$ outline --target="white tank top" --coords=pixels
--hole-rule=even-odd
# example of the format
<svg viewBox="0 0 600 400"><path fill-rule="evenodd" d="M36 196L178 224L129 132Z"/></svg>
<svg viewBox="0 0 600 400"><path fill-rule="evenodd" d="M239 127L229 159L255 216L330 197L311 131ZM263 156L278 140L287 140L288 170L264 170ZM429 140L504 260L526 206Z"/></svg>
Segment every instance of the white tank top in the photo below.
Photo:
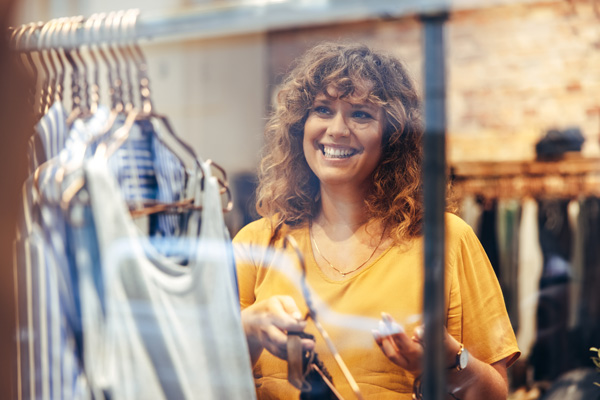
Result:
<svg viewBox="0 0 600 400"><path fill-rule="evenodd" d="M207 164L201 163L205 178L201 189L202 172L198 170L193 187L196 205L202 205L202 211L191 217L187 237L180 239L188 250L188 265L181 265L157 252L132 220L115 181L110 174L104 161L92 158L84 167L97 232L105 287L106 314L103 318L94 296L82 296L82 317L84 321L85 363L89 382L96 390L107 391L112 399L256 399L247 344L242 328L228 233L224 224L218 183Z"/></svg>

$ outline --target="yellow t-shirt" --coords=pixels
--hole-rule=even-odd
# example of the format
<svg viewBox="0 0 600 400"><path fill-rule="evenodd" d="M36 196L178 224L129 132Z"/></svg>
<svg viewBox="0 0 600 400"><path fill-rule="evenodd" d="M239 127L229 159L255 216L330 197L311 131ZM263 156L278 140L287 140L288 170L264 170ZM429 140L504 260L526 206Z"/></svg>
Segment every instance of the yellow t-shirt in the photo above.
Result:
<svg viewBox="0 0 600 400"><path fill-rule="evenodd" d="M297 242L306 260L307 278L318 313L317 317L328 333L358 384L363 395L369 399L410 399L414 377L387 359L374 341L371 330L377 329L382 310L389 313L411 336L415 327L423 324L422 313L424 270L423 238L416 239L408 246L392 246L356 274L341 281L332 281L325 276L317 265L313 255L307 226L296 228L284 228L281 238L290 233ZM510 365L520 354L506 310L500 287L485 252L471 228L456 215L446 214L446 274L445 297L447 306L445 318L448 331L469 350L472 355L482 361L490 364L508 357ZM283 238L276 241L272 249L267 249L271 233L269 220L263 218L244 227L234 239L241 305L242 309L275 295L291 295L303 314L307 311L300 284L300 266L294 252L282 250ZM264 350L253 371L259 399L297 399L300 392L287 382L287 363ZM333 378L333 383L345 398L354 398L353 393L314 325L309 321L306 331L315 335L317 352Z"/></svg>

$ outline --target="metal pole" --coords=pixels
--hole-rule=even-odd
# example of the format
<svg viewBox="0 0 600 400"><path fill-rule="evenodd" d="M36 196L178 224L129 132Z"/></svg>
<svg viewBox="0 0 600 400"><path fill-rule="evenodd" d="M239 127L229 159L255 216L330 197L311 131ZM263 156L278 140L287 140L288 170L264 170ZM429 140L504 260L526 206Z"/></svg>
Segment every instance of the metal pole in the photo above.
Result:
<svg viewBox="0 0 600 400"><path fill-rule="evenodd" d="M191 39L206 39L239 35L255 34L282 29L302 28L347 23L359 21L396 18L453 11L469 10L514 4L525 4L541 2L538 0L457 0L450 4L449 0L423 0L419 1L375 0L313 1L282 0L256 0L242 3L227 1L187 8L177 12L162 12L152 15L140 14L134 30L124 38L129 40L176 41ZM38 50L52 47L73 48L91 44L112 43L125 35L121 34L116 37L105 29L94 33L93 38L85 30L85 24L81 23L67 38L61 37L53 39L52 45L47 43L39 44L38 39L41 28L30 33L31 40L23 41L19 46L19 50ZM544 0L557 3L562 0Z"/></svg>
<svg viewBox="0 0 600 400"><path fill-rule="evenodd" d="M51 47L76 48L85 45L103 43L114 43L123 40L177 41L192 39L205 39L262 33L282 29L292 29L354 22L359 21L395 18L417 14L424 11L437 10L437 4L446 0L430 0L425 6L415 1L378 0L310 1L282 0L276 1L257 0L250 2L225 2L214 5L206 5L186 8L177 12L163 12L152 14L141 13L137 19L133 29L115 34L114 29L102 24L100 29L94 28L93 35L88 32L84 21L72 26L71 31L68 35L54 35L53 44L39 43L40 28L28 33L30 39L20 41L18 50L39 50Z"/></svg>
<svg viewBox="0 0 600 400"><path fill-rule="evenodd" d="M425 214L424 218L425 258L424 310L425 335L424 339L425 349L422 391L424 400L441 400L446 396L445 381L446 368L443 345L445 300L444 295L445 230L446 160L446 101L444 38L443 33L444 23L447 19L446 13L422 16L424 39L424 90L424 101L425 131L423 143L424 149L424 192Z"/></svg>

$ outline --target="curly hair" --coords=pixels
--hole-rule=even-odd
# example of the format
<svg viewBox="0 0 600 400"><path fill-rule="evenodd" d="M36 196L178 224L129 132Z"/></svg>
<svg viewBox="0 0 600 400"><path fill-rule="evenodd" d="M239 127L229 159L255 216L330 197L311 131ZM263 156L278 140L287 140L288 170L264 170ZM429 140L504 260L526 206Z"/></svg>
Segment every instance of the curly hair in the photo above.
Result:
<svg viewBox="0 0 600 400"><path fill-rule="evenodd" d="M385 121L383 135L381 161L372 174L373 185L365 199L367 219L381 222L398 244L420 234L423 216L421 166L422 162L421 142L423 129L420 111L421 102L413 84L401 62L392 56L376 52L363 44L324 43L314 47L302 56L285 80L277 97L277 106L266 127L264 154L260 165L256 204L257 213L272 220L272 240L276 239L283 224L298 226L315 217L319 207L320 190L319 181L308 165L303 152L303 137L304 125L316 96L325 92L328 87L334 87L343 99L367 91L366 100L383 108Z"/></svg>

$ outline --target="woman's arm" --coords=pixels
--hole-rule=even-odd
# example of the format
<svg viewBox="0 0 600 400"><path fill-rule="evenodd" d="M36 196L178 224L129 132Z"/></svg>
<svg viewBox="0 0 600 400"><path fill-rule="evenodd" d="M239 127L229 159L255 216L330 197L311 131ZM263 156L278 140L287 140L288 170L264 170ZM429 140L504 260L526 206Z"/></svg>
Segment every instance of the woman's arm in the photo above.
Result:
<svg viewBox="0 0 600 400"><path fill-rule="evenodd" d="M479 399L494 400L503 400L507 399L508 393L508 385L506 359L490 364L481 361L469 354L467 367L459 371L455 368L451 368L446 376L446 380L448 388L448 392L452 394L453 398L464 400L475 400ZM449 338L448 342L455 342L446 346L450 350L450 354L455 358L460 348L460 344L451 335L447 334Z"/></svg>
<svg viewBox="0 0 600 400"><path fill-rule="evenodd" d="M446 350L445 360L448 367L448 372L446 376L448 399L454 398L464 400L505 400L508 395L508 387L506 359L497 362L490 365L477 359L473 356L469 355L467 367L460 371L452 367L455 363L461 344L446 331L444 343ZM404 369L416 375L421 373L421 362L424 350L422 343L422 328L417 328L414 335L410 337L405 333L401 326L394 321L389 315L384 313L378 330L373 331L374 338L382 351L392 362Z"/></svg>

